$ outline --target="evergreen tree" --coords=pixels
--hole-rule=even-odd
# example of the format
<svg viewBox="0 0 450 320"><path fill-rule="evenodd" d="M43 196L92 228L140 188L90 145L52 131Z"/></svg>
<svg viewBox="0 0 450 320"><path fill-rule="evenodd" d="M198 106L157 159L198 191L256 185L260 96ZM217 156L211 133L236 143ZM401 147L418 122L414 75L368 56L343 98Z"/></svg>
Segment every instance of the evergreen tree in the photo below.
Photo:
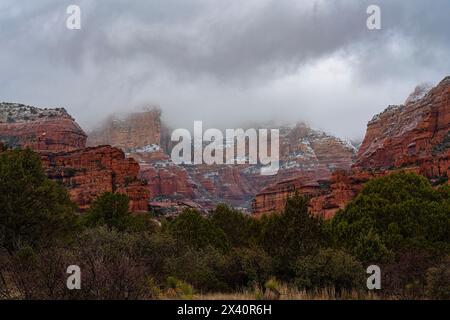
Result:
<svg viewBox="0 0 450 320"><path fill-rule="evenodd" d="M29 246L34 247L51 245L56 238L70 235L72 231L76 230L76 217L74 213L76 207L70 200L66 189L55 182L47 178L42 168L39 155L28 149L23 150L8 150L0 153L0 245L12 252L22 246Z"/></svg>

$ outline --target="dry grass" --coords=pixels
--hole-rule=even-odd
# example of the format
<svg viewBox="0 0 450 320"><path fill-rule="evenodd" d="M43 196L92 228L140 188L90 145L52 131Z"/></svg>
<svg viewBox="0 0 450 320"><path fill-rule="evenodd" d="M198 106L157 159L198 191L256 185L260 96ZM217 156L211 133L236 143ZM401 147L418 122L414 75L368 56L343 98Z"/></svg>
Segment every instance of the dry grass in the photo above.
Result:
<svg viewBox="0 0 450 320"><path fill-rule="evenodd" d="M197 300L268 300L272 299L287 300L373 300L386 299L386 297L381 297L372 292L359 292L354 290L349 292L343 292L339 296L333 288L324 289L313 292L309 292L289 287L286 285L279 285L278 292L276 299L273 293L267 292L267 289L265 295L260 288L256 288L253 290L244 290L239 292L229 293L196 294L193 298Z"/></svg>

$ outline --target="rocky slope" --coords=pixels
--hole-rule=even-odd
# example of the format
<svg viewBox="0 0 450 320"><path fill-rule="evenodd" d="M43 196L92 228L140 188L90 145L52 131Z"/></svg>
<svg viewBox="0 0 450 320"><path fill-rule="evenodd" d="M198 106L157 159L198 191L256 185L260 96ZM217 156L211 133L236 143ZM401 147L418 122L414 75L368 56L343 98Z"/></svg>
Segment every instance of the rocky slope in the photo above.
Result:
<svg viewBox="0 0 450 320"><path fill-rule="evenodd" d="M85 133L69 114L63 108L51 109L42 109L26 105L9 103L0 103L0 141L11 147L29 147L34 150L39 151L68 151L78 149L84 147L86 142L87 137Z"/></svg>
<svg viewBox="0 0 450 320"><path fill-rule="evenodd" d="M368 124L366 135L357 155L355 163L351 170L335 172L329 181L318 183L313 191L306 192L312 195L311 204L312 212L328 218L333 216L338 209L343 207L355 197L369 179L400 170L409 170L423 175L430 179L432 183L440 183L448 181L450 162L450 77L446 77L435 87L430 89L419 87L409 96L404 105L388 107L385 111L373 118ZM262 191L256 196L253 207L256 214L261 214L281 210L284 206L285 198L297 190L304 194L302 188L312 184L306 179L296 179L281 182Z"/></svg>

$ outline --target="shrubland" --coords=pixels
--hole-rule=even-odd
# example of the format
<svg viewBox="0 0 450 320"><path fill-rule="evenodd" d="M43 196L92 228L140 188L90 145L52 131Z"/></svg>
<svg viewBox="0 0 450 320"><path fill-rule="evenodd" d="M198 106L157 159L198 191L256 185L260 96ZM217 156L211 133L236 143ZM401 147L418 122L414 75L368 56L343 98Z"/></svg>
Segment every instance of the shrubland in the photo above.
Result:
<svg viewBox="0 0 450 320"><path fill-rule="evenodd" d="M80 215L63 187L47 178L41 167L39 157L30 150L6 150L0 154L0 297L8 299L191 299L199 298L306 299L416 298L449 299L450 207L450 187L433 188L425 178L414 174L401 172L369 181L358 196L328 222L308 212L308 199L297 194L288 199L284 210L258 219L222 204L206 215L190 208L174 218L158 220L149 214L135 215L128 213L128 196L115 193L105 193L96 200L88 211ZM379 265L382 271L382 289L374 293L366 289L366 267L372 264ZM67 290L67 265L78 265L82 271L82 290Z"/></svg>

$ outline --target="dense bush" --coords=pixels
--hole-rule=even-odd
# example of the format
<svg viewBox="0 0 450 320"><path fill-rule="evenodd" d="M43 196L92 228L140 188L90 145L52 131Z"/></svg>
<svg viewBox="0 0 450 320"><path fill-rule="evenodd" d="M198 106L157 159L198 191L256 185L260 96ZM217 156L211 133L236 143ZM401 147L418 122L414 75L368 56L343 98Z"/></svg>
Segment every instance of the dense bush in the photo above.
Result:
<svg viewBox="0 0 450 320"><path fill-rule="evenodd" d="M259 233L258 237L259 243L273 259L274 267L282 279L287 279L293 277L292 265L298 258L317 253L320 248L324 245L325 234L323 226L323 221L319 218L309 213L307 199L299 195L295 195L287 200L286 207L282 213L267 216L263 216L259 222Z"/></svg>
<svg viewBox="0 0 450 320"><path fill-rule="evenodd" d="M151 292L147 286L148 270L143 257L143 249L142 236L138 233L132 233L120 232L113 229L111 230L105 227L97 227L99 228L89 229L82 234L78 238L73 250L72 264L79 265L82 271L82 290L72 293L80 298L87 299L134 299L151 298Z"/></svg>
<svg viewBox="0 0 450 320"><path fill-rule="evenodd" d="M238 210L230 208L229 206L223 204L219 204L212 213L211 220L214 225L225 233L227 241L232 247L241 247L250 245L254 234L255 222L250 216L244 214Z"/></svg>
<svg viewBox="0 0 450 320"><path fill-rule="evenodd" d="M365 264L375 263L382 266L384 292L408 298L415 298L423 296L426 277L426 270L438 262L449 253L450 245L450 190L448 186L443 186L435 190L424 177L412 173L400 172L369 181L364 187L360 194L343 210L337 213L331 222L331 232L335 246L348 251Z"/></svg>
<svg viewBox="0 0 450 320"><path fill-rule="evenodd" d="M70 292L66 286L66 271L72 252L55 248L33 248L29 246L25 246L7 254L0 252L0 297L8 299L62 299L70 297Z"/></svg>
<svg viewBox="0 0 450 320"><path fill-rule="evenodd" d="M344 290L361 289L365 282L365 271L360 262L350 255L341 251L335 251L330 249L320 251L317 255L313 255L297 260L295 267L296 276L295 277L295 284L302 289L308 289L335 288L338 293Z"/></svg>
<svg viewBox="0 0 450 320"><path fill-rule="evenodd" d="M244 288L261 287L269 278L273 273L272 259L261 247L247 247L245 248L237 248L233 250L227 255L225 267L222 271L222 275L228 285L228 287L235 290Z"/></svg>
<svg viewBox="0 0 450 320"><path fill-rule="evenodd" d="M131 215L129 212L129 199L127 195L118 193L105 192L94 201L89 209L84 215L82 220L83 224L89 227L106 226L111 229L115 229L121 231L147 231L155 228L155 224L151 220L150 215Z"/></svg>
<svg viewBox="0 0 450 320"><path fill-rule="evenodd" d="M211 220L201 215L198 211L191 209L187 209L173 220L168 222L164 226L164 230L182 243L197 249L206 248L204 247L211 246L224 250L230 248L224 231L211 222Z"/></svg>
<svg viewBox="0 0 450 320"><path fill-rule="evenodd" d="M424 178L412 173L401 172L369 181L358 196L343 210L337 213L332 222L332 231L335 244L341 246L356 256L364 262L385 262L392 258L393 253L408 248L412 248L429 250L448 251L450 235L450 199L447 186L439 190L433 189L430 183Z"/></svg>
<svg viewBox="0 0 450 320"><path fill-rule="evenodd" d="M229 287L223 276L223 272L226 261L226 256L219 250L211 246L198 249L188 247L177 255L167 259L167 273L192 285L197 289L204 292L219 291L228 291Z"/></svg>
<svg viewBox="0 0 450 320"><path fill-rule="evenodd" d="M20 297L27 299L135 299L152 298L153 293L148 285L148 270L143 257L142 239L140 234L123 233L103 227L86 230L78 236L69 248L54 247L46 249L34 249L30 247L24 247L10 255L0 255L1 279L6 281L0 281L0 294L8 298L15 298L18 292ZM81 290L67 290L66 283L67 277L66 270L69 265L77 265L82 269Z"/></svg>

